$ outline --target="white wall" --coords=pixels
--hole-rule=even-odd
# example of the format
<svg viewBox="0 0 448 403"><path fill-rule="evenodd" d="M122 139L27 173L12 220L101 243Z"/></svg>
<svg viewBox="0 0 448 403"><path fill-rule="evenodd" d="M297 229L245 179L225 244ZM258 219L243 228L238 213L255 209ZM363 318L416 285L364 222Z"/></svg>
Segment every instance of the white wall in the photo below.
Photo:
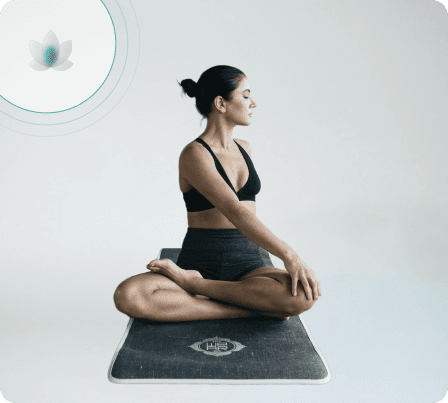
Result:
<svg viewBox="0 0 448 403"><path fill-rule="evenodd" d="M435 281L447 285L448 171L446 165L448 148L447 91L448 51L448 14L440 2L411 0L341 1L168 1L158 2L133 0L140 29L140 58L135 78L123 99L106 117L82 131L67 135L49 137L20 134L5 127L0 113L0 265L2 272L0 306L12 306L33 316L45 313L47 320L56 322L60 316L77 315L95 321L117 318L112 299L114 289L123 279L141 272L163 247L180 247L187 228L186 210L178 183L178 157L184 146L202 133L206 122L200 126L193 99L183 98L177 82L189 77L197 81L203 71L219 63L234 66L244 71L250 80L252 96L258 105L249 127L235 127L234 136L251 142L254 164L263 185L257 199L258 217L305 260L318 277L336 273L349 273L365 277L391 271L412 283ZM73 74L84 65L80 54L73 53ZM61 40L81 37L74 27ZM42 42L46 27L30 38ZM7 13L7 7L0 16L0 32ZM32 58L10 61L18 66ZM2 310L3 318L13 314ZM48 102L44 92L41 103ZM0 98L0 111L5 101Z"/></svg>

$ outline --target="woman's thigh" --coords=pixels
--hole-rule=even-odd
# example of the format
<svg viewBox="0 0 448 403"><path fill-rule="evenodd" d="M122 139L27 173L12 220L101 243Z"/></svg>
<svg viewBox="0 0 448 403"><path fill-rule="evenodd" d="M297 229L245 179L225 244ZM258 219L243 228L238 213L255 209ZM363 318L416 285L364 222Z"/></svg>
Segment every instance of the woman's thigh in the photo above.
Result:
<svg viewBox="0 0 448 403"><path fill-rule="evenodd" d="M288 272L285 270L273 267L260 267L247 274L239 279L240 281L248 278L255 277L267 277L272 278L276 280L285 285L291 285L291 278Z"/></svg>

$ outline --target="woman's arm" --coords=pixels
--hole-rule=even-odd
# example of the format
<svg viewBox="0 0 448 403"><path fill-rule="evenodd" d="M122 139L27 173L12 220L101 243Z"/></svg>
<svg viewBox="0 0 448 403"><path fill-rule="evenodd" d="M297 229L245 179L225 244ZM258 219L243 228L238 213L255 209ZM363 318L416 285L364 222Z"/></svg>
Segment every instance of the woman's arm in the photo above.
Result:
<svg viewBox="0 0 448 403"><path fill-rule="evenodd" d="M183 165L185 174L189 182L203 195L244 235L253 242L279 258L285 263L285 267L292 279L292 295L297 296L297 282L301 280L308 298L312 300L312 289L316 297L320 294L320 287L312 272L302 261L292 248L273 234L252 212L241 204L238 198L221 176L216 169L212 156L202 147L193 146L185 149L182 154L180 163Z"/></svg>
<svg viewBox="0 0 448 403"><path fill-rule="evenodd" d="M291 247L277 237L249 210L240 203L238 197L231 189L217 170L215 166L214 160L208 151L200 145L193 144L182 151L180 162L183 166L185 175L191 185L195 188L205 197L244 235L253 242L277 257L284 261L293 259L298 256ZM250 150L250 144L244 140L237 141L243 143L243 147Z"/></svg>
<svg viewBox="0 0 448 403"><path fill-rule="evenodd" d="M321 295L320 286L318 280L316 279L312 270L308 268L293 249L283 241L276 237L252 212L242 205L236 205L231 209L226 211L226 218L244 235L253 242L274 255L280 258L284 263L286 269L290 275L292 280L291 285L292 289L291 291L293 296L297 296L297 287L298 281L301 281L306 295L308 299L316 299Z"/></svg>
<svg viewBox="0 0 448 403"><path fill-rule="evenodd" d="M238 207L236 212L232 209L234 223L228 216L225 217L249 239L283 261L292 259L298 257L291 247L274 235L253 213L240 204L239 207L243 207L245 210L239 210ZM246 151L252 159L252 147L248 141L239 139L235 139ZM251 213L248 216L247 213Z"/></svg>

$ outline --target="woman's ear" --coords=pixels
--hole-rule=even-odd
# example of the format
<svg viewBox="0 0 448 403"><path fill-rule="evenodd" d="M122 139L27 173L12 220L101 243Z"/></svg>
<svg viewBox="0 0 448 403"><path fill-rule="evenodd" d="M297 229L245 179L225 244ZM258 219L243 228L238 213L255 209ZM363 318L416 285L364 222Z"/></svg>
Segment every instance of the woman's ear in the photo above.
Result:
<svg viewBox="0 0 448 403"><path fill-rule="evenodd" d="M226 112L226 102L222 96L217 96L216 98L215 96L214 104L216 108L219 112L224 113Z"/></svg>

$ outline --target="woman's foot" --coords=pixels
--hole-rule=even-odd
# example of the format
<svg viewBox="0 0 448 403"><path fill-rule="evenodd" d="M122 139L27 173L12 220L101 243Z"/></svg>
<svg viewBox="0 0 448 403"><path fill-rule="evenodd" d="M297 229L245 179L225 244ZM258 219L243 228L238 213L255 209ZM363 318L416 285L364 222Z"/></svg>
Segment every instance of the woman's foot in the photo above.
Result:
<svg viewBox="0 0 448 403"><path fill-rule="evenodd" d="M150 262L146 267L153 272L164 275L169 278L186 291L192 294L195 294L191 286L196 278L203 278L199 272L195 270L185 270L176 265L171 259L163 259L157 260L157 259Z"/></svg>

